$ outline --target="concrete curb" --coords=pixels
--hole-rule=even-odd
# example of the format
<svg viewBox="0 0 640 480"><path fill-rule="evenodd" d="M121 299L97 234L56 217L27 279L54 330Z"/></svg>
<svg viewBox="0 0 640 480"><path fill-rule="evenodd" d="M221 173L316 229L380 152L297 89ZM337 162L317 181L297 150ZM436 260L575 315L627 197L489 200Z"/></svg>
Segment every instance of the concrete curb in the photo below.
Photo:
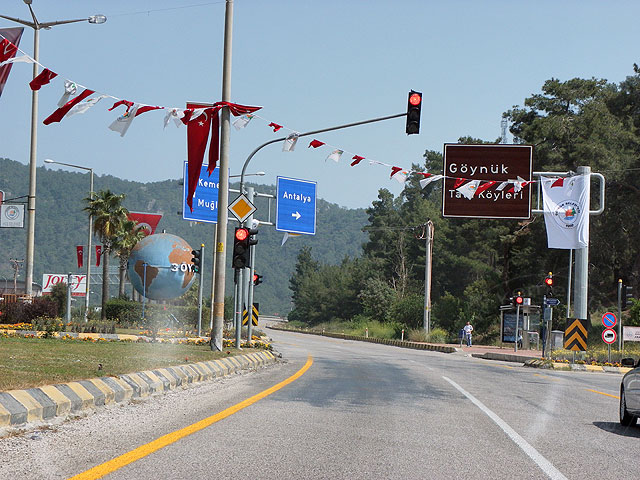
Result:
<svg viewBox="0 0 640 480"><path fill-rule="evenodd" d="M479 354L471 354L475 358L479 358L491 360L495 360L511 362L525 363L531 360L541 360L537 357L532 357L513 354L509 354L490 352Z"/></svg>
<svg viewBox="0 0 640 480"><path fill-rule="evenodd" d="M602 366L582 364L571 364L560 362L546 363L540 359L529 359L524 362L525 366L536 368L542 368L567 371L575 371L590 372L607 373L624 374L631 370L631 368L625 367Z"/></svg>
<svg viewBox="0 0 640 480"><path fill-rule="evenodd" d="M299 333L322 336L347 340L360 341L372 343L384 344L398 347L422 350L438 351L445 353L454 353L457 348L446 346L412 342L408 341L384 339L349 335L325 332L321 333L309 331L282 328L271 326L267 326L271 329L295 333Z"/></svg>
<svg viewBox="0 0 640 480"><path fill-rule="evenodd" d="M270 352L265 351L191 364L168 367L111 377L103 377L29 389L0 392L0 427L15 427L32 421L43 421L109 404L124 402L137 398L141 398L170 391L189 384L205 381L240 371L276 362L276 357Z"/></svg>

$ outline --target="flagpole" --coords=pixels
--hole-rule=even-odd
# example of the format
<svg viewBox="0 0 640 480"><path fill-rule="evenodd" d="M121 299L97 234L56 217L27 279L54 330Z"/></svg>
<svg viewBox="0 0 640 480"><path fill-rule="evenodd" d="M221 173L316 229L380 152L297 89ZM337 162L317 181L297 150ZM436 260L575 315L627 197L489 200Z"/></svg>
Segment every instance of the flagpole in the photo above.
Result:
<svg viewBox="0 0 640 480"><path fill-rule="evenodd" d="M228 107L223 107L221 111L220 166L218 207L218 221L216 225L214 262L215 266L214 291L212 310L213 314L213 326L210 337L210 350L223 351L224 301L226 264L225 246L227 235L229 180L229 152L230 112ZM231 102L231 71L232 49L233 5L233 0L226 0L222 85L222 102Z"/></svg>

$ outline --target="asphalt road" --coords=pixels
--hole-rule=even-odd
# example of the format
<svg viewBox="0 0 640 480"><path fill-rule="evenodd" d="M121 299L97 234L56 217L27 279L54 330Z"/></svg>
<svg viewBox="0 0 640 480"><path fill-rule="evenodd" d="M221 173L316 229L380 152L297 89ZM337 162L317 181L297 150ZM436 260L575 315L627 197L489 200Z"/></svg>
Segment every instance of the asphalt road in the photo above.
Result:
<svg viewBox="0 0 640 480"><path fill-rule="evenodd" d="M463 478L468 479L589 479L632 478L638 475L640 427L622 428L617 422L619 375L530 369L514 364L477 359L459 354L446 354L269 330L286 363L177 392L131 405L104 408L93 415L46 429L0 440L0 478L58 479L77 478L152 479L385 479ZM185 432L184 428L208 418Z"/></svg>

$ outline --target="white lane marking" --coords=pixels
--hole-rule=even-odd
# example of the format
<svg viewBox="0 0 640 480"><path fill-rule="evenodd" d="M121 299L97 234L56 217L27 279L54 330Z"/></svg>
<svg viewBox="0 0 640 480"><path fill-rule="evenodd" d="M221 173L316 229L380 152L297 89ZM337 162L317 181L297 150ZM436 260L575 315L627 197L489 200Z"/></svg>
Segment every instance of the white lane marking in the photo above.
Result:
<svg viewBox="0 0 640 480"><path fill-rule="evenodd" d="M480 401L452 380L444 376L442 377L464 395L490 418L539 466L551 479L556 480L569 480L531 445L496 414L487 407Z"/></svg>

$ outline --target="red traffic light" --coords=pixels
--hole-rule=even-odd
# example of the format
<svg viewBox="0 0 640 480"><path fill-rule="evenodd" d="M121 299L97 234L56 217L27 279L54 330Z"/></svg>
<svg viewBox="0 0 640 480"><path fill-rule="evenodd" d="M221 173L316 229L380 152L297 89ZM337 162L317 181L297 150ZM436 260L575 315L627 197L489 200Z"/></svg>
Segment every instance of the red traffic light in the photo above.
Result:
<svg viewBox="0 0 640 480"><path fill-rule="evenodd" d="M243 241L249 236L249 232L248 229L244 228L238 228L235 232L235 238L239 241Z"/></svg>
<svg viewBox="0 0 640 480"><path fill-rule="evenodd" d="M253 282L255 285L255 283L258 279L258 275L254 273L253 278Z"/></svg>
<svg viewBox="0 0 640 480"><path fill-rule="evenodd" d="M516 296L515 299L516 304L520 304L520 306L523 302L523 297L519 296Z"/></svg>
<svg viewBox="0 0 640 480"><path fill-rule="evenodd" d="M409 103L414 106L416 106L420 104L422 99L421 94L415 92L411 94L409 98Z"/></svg>
<svg viewBox="0 0 640 480"><path fill-rule="evenodd" d="M544 281L546 285L550 287L553 286L553 281L552 277L546 277Z"/></svg>

